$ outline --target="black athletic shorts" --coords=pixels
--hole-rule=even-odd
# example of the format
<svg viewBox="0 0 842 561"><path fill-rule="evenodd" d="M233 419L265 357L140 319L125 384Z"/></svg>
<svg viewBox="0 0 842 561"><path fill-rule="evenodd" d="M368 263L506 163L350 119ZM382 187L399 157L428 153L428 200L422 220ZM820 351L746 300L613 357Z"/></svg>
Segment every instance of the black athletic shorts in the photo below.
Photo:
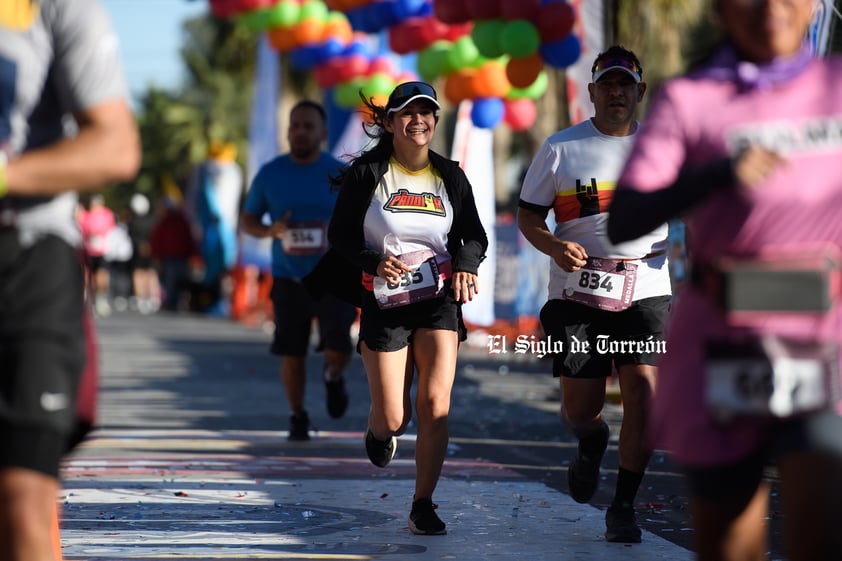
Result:
<svg viewBox="0 0 842 561"><path fill-rule="evenodd" d="M61 457L68 449L76 427L76 396L85 361L85 339L83 321L83 274L77 251L63 240L51 235L40 238L26 248L21 245L17 231L13 229L0 229L0 443L0 467L23 467L57 477Z"/></svg>
<svg viewBox="0 0 842 561"><path fill-rule="evenodd" d="M272 354L287 356L305 356L309 346L312 322L314 318L318 320L319 343L316 350L327 349L342 353L351 354L353 347L349 331L357 316L357 311L355 307L329 294L324 295L320 300L314 300L304 286L299 281L283 278L274 278L271 293L273 303L275 327L274 338L271 348Z"/></svg>
<svg viewBox="0 0 842 561"><path fill-rule="evenodd" d="M656 365L665 348L662 336L671 301L671 296L657 296L636 301L628 309L618 312L608 311L561 299L551 299L541 308L540 317L545 336L555 341L562 341L562 351L553 355L553 375L580 378L597 378L609 376L612 372L612 364L617 367L629 364Z"/></svg>
<svg viewBox="0 0 842 561"><path fill-rule="evenodd" d="M444 296L407 305L383 310L379 308L372 292L367 290L363 291L360 319L360 342L364 341L370 350L382 352L390 352L399 350L409 345L416 329L423 328L457 331L460 342L467 338L467 330L462 319L461 306L453 297L449 280L445 286Z"/></svg>
<svg viewBox="0 0 842 561"><path fill-rule="evenodd" d="M740 493L753 494L763 477L766 468L773 465L789 454L805 452L820 452L842 459L842 418L835 411L826 411L787 420L774 421L770 424L765 443L748 457L734 463L708 468L684 468L691 494L695 497L712 500L728 498Z"/></svg>

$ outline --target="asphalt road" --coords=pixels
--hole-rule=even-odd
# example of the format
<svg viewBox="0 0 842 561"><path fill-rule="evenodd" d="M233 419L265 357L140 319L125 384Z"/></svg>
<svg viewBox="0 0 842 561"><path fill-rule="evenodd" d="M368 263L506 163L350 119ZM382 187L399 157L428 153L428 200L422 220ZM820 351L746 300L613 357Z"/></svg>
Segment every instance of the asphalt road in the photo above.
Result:
<svg viewBox="0 0 842 561"><path fill-rule="evenodd" d="M267 352L271 336L261 326L245 326L225 320L193 315L158 314L147 317L128 312L97 319L102 369L99 429L104 431L141 426L153 430L286 431L289 414L278 375L278 360ZM575 440L559 421L558 383L549 375L549 363L527 355L497 355L488 353L481 336L474 335L474 345L462 347L451 407L449 460L486 459L566 494L566 469L575 451ZM638 517L644 529L688 550L693 549L693 532L687 509L687 496L683 481L665 454L656 451L638 496ZM359 356L355 356L346 375L352 403L344 419L330 419L324 409L324 389L320 381L321 356L310 357L306 405L315 429L328 435L338 431L364 432L368 408L367 385ZM591 505L606 509L613 495L617 463L616 439L623 413L620 403L607 403L604 415L613 433L603 464L601 485ZM778 544L779 516L775 499L770 523L774 545L769 559L781 559ZM300 454L300 449L281 447L280 437L273 454ZM412 459L411 446L400 446L397 458Z"/></svg>

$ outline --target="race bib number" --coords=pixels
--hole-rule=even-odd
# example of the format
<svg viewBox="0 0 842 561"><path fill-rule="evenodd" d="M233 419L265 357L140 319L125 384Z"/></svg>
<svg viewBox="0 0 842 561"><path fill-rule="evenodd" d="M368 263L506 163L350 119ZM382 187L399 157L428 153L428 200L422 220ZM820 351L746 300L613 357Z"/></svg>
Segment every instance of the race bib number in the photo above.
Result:
<svg viewBox="0 0 842 561"><path fill-rule="evenodd" d="M441 296L444 289L444 282L433 252L426 250L421 250L398 256L400 260L411 268L411 272L405 272L398 283L389 282L380 277L374 277L373 282L374 295L378 305L382 310L401 306Z"/></svg>
<svg viewBox="0 0 842 561"><path fill-rule="evenodd" d="M287 230L282 239L282 245L284 252L290 255L316 255L324 253L327 249L326 238L326 226L324 222L316 221L309 222L290 222Z"/></svg>
<svg viewBox="0 0 842 561"><path fill-rule="evenodd" d="M637 265L620 260L597 258L589 258L586 265L578 271L569 274L563 294L564 299L580 303L595 308L611 311L621 311L626 309L631 305L633 296L636 277Z"/></svg>
<svg viewBox="0 0 842 561"><path fill-rule="evenodd" d="M705 368L707 404L714 417L722 422L737 416L784 418L833 407L839 398L839 379L838 348L837 344L785 340L775 337L768 337L762 340L737 343L717 342L708 344Z"/></svg>

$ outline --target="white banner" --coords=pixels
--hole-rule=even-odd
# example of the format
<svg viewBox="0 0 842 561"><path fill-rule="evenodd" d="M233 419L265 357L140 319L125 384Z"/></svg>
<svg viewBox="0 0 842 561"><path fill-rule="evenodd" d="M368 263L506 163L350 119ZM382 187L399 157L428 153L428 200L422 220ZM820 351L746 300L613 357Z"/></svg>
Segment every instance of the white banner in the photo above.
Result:
<svg viewBox="0 0 842 561"><path fill-rule="evenodd" d="M277 112L280 89L279 54L269 43L266 34L262 34L258 42L254 79L254 94L250 117L247 179L246 187L250 188L252 180L262 165L279 154ZM262 269L269 269L271 265L271 238L258 239L241 231L239 235L240 249L240 261L244 264L256 265Z"/></svg>
<svg viewBox="0 0 842 561"><path fill-rule="evenodd" d="M486 258L479 267L479 292L473 300L463 306L463 316L466 322L481 326L489 326L495 321L494 296L496 260L495 224L496 218L495 179L493 148L493 130L474 127L471 117L472 102L463 100L458 109L451 159L459 161L472 186L480 219L485 229L489 242Z"/></svg>
<svg viewBox="0 0 842 561"><path fill-rule="evenodd" d="M573 31L580 39L581 47L581 54L577 62L567 68L566 73L566 83L568 95L568 105L571 124L577 124L593 116L593 106L589 98L587 86L592 80L591 68L595 57L606 48L604 27L605 13L602 0L569 0L577 15Z"/></svg>

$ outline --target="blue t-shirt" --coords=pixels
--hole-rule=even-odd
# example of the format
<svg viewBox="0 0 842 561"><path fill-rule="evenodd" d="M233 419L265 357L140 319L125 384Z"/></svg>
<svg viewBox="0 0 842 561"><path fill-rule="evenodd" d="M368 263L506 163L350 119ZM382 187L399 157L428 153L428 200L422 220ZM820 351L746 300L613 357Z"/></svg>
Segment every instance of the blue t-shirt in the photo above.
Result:
<svg viewBox="0 0 842 561"><path fill-rule="evenodd" d="M272 221L281 219L290 211L288 231L283 240L274 239L272 243L272 273L274 278L288 278L300 280L314 268L319 259L327 250L327 229L336 199L336 192L330 191L329 176L336 174L345 164L324 151L318 160L311 164L294 163L288 154L278 156L260 168L253 181L245 202L244 210L257 216L268 214Z"/></svg>

